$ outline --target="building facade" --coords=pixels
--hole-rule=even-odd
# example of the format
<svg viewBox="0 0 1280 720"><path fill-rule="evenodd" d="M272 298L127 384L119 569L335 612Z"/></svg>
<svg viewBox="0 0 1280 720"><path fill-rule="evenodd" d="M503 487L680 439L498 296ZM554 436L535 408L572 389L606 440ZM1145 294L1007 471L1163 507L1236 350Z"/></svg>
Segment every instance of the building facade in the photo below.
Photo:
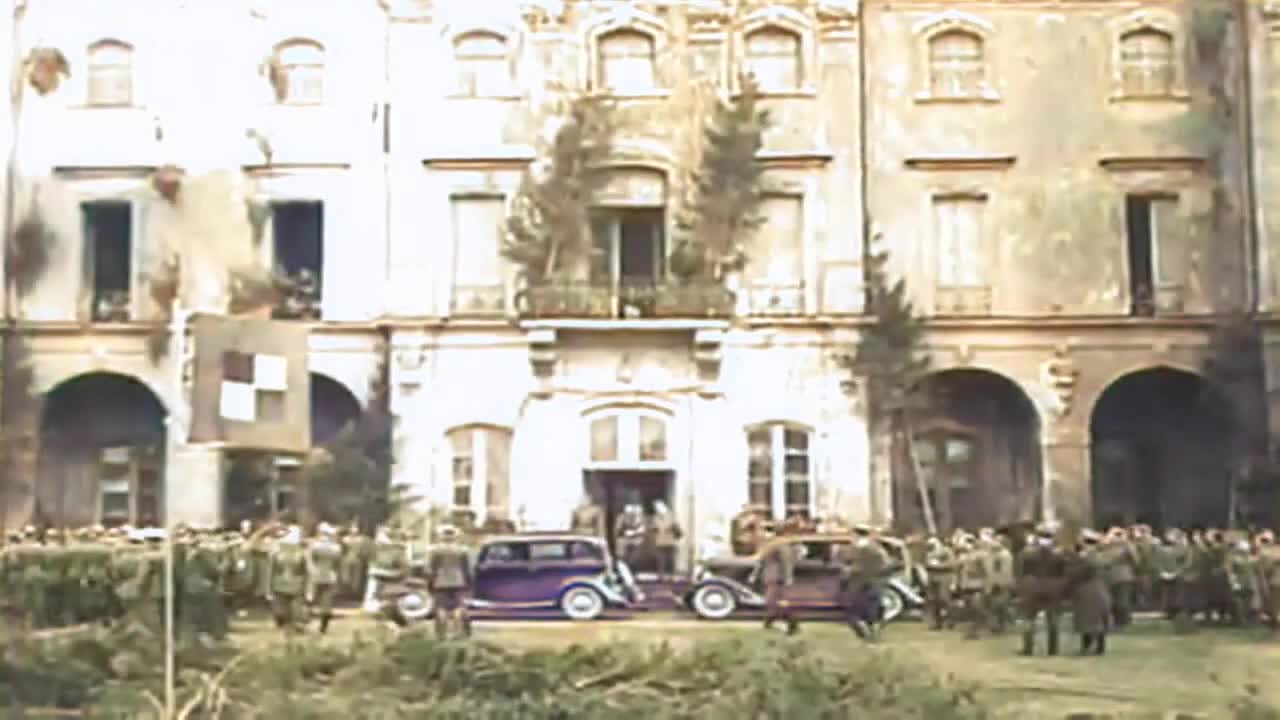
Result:
<svg viewBox="0 0 1280 720"><path fill-rule="evenodd" d="M532 528L561 528L584 492L613 507L629 499L665 500L688 530L685 561L749 502L780 518L789 513L920 524L920 477L942 525L994 524L1047 516L1079 521L1222 522L1239 507L1230 479L1237 438L1225 429L1203 371L1220 318L1274 309L1270 153L1269 107L1276 17L1262 4L1155 2L709 2L703 3L398 1L320 4L286 0L226 4L31 0L19 20L20 50L58 48L73 71L54 93L26 93L18 113L15 225L35 213L53 238L45 271L7 307L34 398L11 424L25 428L16 453L29 480L6 488L4 516L10 527L34 517L72 522L169 520L221 523L241 489L221 452L181 442L187 388L182 354L147 351L165 320L154 268L181 255L183 305L198 310L226 299L228 267L267 262L309 282L286 311L312 328L313 435L321 443L387 384L394 421L394 479L433 504L504 514ZM604 266L585 300L532 304L499 252L501 221L525 171L542 157L569 99L584 92L616 98L620 124L596 237ZM747 267L731 280L731 308L679 297L664 264L705 121L716 98L735 93L741 73L753 73L774 121L761 156L770 190ZM930 408L894 438L872 437L859 384L839 364L864 329L864 257L882 249L928 323ZM178 202L167 201L154 178L167 165L186 171Z"/></svg>

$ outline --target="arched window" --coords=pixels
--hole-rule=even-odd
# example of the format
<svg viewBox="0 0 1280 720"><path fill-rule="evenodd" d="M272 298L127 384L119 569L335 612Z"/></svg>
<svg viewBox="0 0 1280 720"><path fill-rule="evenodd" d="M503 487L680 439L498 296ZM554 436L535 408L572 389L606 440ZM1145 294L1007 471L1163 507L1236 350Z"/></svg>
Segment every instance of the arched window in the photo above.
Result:
<svg viewBox="0 0 1280 720"><path fill-rule="evenodd" d="M744 52L745 71L755 79L762 91L790 91L800 88L802 81L801 40L795 33L775 27L765 27L745 35Z"/></svg>
<svg viewBox="0 0 1280 720"><path fill-rule="evenodd" d="M282 85L277 89L281 104L296 105L317 105L322 103L324 98L325 52L321 44L308 40L293 40L280 44L276 49L275 58L278 64Z"/></svg>
<svg viewBox="0 0 1280 720"><path fill-rule="evenodd" d="M810 453L812 432L803 426L780 422L757 425L747 430L749 451L748 500L751 505L764 511L772 518L780 521L790 515L813 516L813 482Z"/></svg>
<svg viewBox="0 0 1280 720"><path fill-rule="evenodd" d="M505 95L511 92L512 78L510 57L507 40L496 33L476 32L460 36L454 40L454 55L457 68L457 94L466 97L489 97Z"/></svg>
<svg viewBox="0 0 1280 720"><path fill-rule="evenodd" d="M627 93L635 93L648 91L656 88L655 56L655 44L653 38L646 34L635 30L615 30L599 37L597 44L597 85L598 89Z"/></svg>
<svg viewBox="0 0 1280 720"><path fill-rule="evenodd" d="M111 40L105 40L92 44L88 50L88 64L87 75L88 81L87 104L93 106L128 106L133 104L133 48L128 44Z"/></svg>
<svg viewBox="0 0 1280 720"><path fill-rule="evenodd" d="M644 410L617 410L593 416L589 421L590 449L589 461L593 465L611 465L633 466L651 463L665 463L669 461L669 454L666 418L655 412Z"/></svg>
<svg viewBox="0 0 1280 720"><path fill-rule="evenodd" d="M985 77L984 43L977 34L961 30L948 30L932 37L928 44L929 58L930 94L935 97L950 98L974 97L983 93Z"/></svg>
<svg viewBox="0 0 1280 720"><path fill-rule="evenodd" d="M1135 97L1158 97L1172 94L1175 82L1173 40L1171 34L1151 28L1143 28L1123 34L1120 39L1120 79L1124 95Z"/></svg>
<svg viewBox="0 0 1280 720"><path fill-rule="evenodd" d="M456 509L471 510L477 523L481 523L489 513L498 513L510 517L510 458L512 434L508 429L490 426L467 426L450 430L447 434L449 446L452 483L451 505Z"/></svg>

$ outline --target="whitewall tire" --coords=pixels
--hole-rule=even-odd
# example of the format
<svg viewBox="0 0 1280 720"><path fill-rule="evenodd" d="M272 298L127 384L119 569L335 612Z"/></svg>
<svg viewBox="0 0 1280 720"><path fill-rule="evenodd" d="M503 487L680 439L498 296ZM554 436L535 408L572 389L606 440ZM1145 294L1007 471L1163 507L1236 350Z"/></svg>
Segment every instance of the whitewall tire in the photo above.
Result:
<svg viewBox="0 0 1280 720"><path fill-rule="evenodd" d="M702 586L696 590L691 599L691 605L695 613L701 618L709 620L723 620L733 614L737 606L737 602L732 592L727 588L721 585L710 584Z"/></svg>
<svg viewBox="0 0 1280 720"><path fill-rule="evenodd" d="M886 589L881 596L881 616L882 622L887 623L896 619L902 615L905 609L905 601L902 595L894 589Z"/></svg>
<svg viewBox="0 0 1280 720"><path fill-rule="evenodd" d="M596 620L604 614L606 607L605 599L597 590L584 586L575 586L564 592L560 599L560 607L565 616L572 620L579 621Z"/></svg>

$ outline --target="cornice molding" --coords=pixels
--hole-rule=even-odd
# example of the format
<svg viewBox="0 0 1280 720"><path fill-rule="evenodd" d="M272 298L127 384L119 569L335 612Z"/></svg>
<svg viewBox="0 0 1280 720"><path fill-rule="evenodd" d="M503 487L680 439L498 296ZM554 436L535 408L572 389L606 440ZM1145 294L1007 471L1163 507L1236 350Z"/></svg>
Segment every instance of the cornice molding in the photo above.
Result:
<svg viewBox="0 0 1280 720"><path fill-rule="evenodd" d="M919 156L906 158L904 164L908 169L927 171L972 171L977 170L994 171L1007 169L1015 164L1017 157L1010 155L975 155L971 156L953 155L941 156Z"/></svg>

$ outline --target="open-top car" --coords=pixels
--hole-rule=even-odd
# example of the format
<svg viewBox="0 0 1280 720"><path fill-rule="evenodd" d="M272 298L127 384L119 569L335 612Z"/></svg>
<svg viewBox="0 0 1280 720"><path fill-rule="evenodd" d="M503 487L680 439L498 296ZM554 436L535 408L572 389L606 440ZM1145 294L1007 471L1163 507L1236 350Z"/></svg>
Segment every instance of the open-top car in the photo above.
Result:
<svg viewBox="0 0 1280 720"><path fill-rule="evenodd" d="M600 619L610 608L627 608L644 599L630 568L612 556L603 540L591 536L567 533L522 533L485 537L474 551L474 587L468 602L469 609L481 616L544 614L578 620ZM394 597L387 597L388 615L398 622L406 623L430 617L433 609L424 581L412 579L395 585Z"/></svg>
<svg viewBox="0 0 1280 720"><path fill-rule="evenodd" d="M797 547L793 584L787 591L787 601L794 612L811 617L833 616L843 613L847 600L843 585L844 561L852 538L846 535L804 534L780 538ZM752 577L760 559L758 554L749 556L728 556L709 559L695 569L690 586L677 597L677 602L702 618L712 620L726 619L742 611L759 611L765 607L764 588ZM893 568L882 597L883 617L886 622L895 619L908 610L923 607L924 599L912 583L911 561L903 542L893 538L883 537L878 540L891 558Z"/></svg>

